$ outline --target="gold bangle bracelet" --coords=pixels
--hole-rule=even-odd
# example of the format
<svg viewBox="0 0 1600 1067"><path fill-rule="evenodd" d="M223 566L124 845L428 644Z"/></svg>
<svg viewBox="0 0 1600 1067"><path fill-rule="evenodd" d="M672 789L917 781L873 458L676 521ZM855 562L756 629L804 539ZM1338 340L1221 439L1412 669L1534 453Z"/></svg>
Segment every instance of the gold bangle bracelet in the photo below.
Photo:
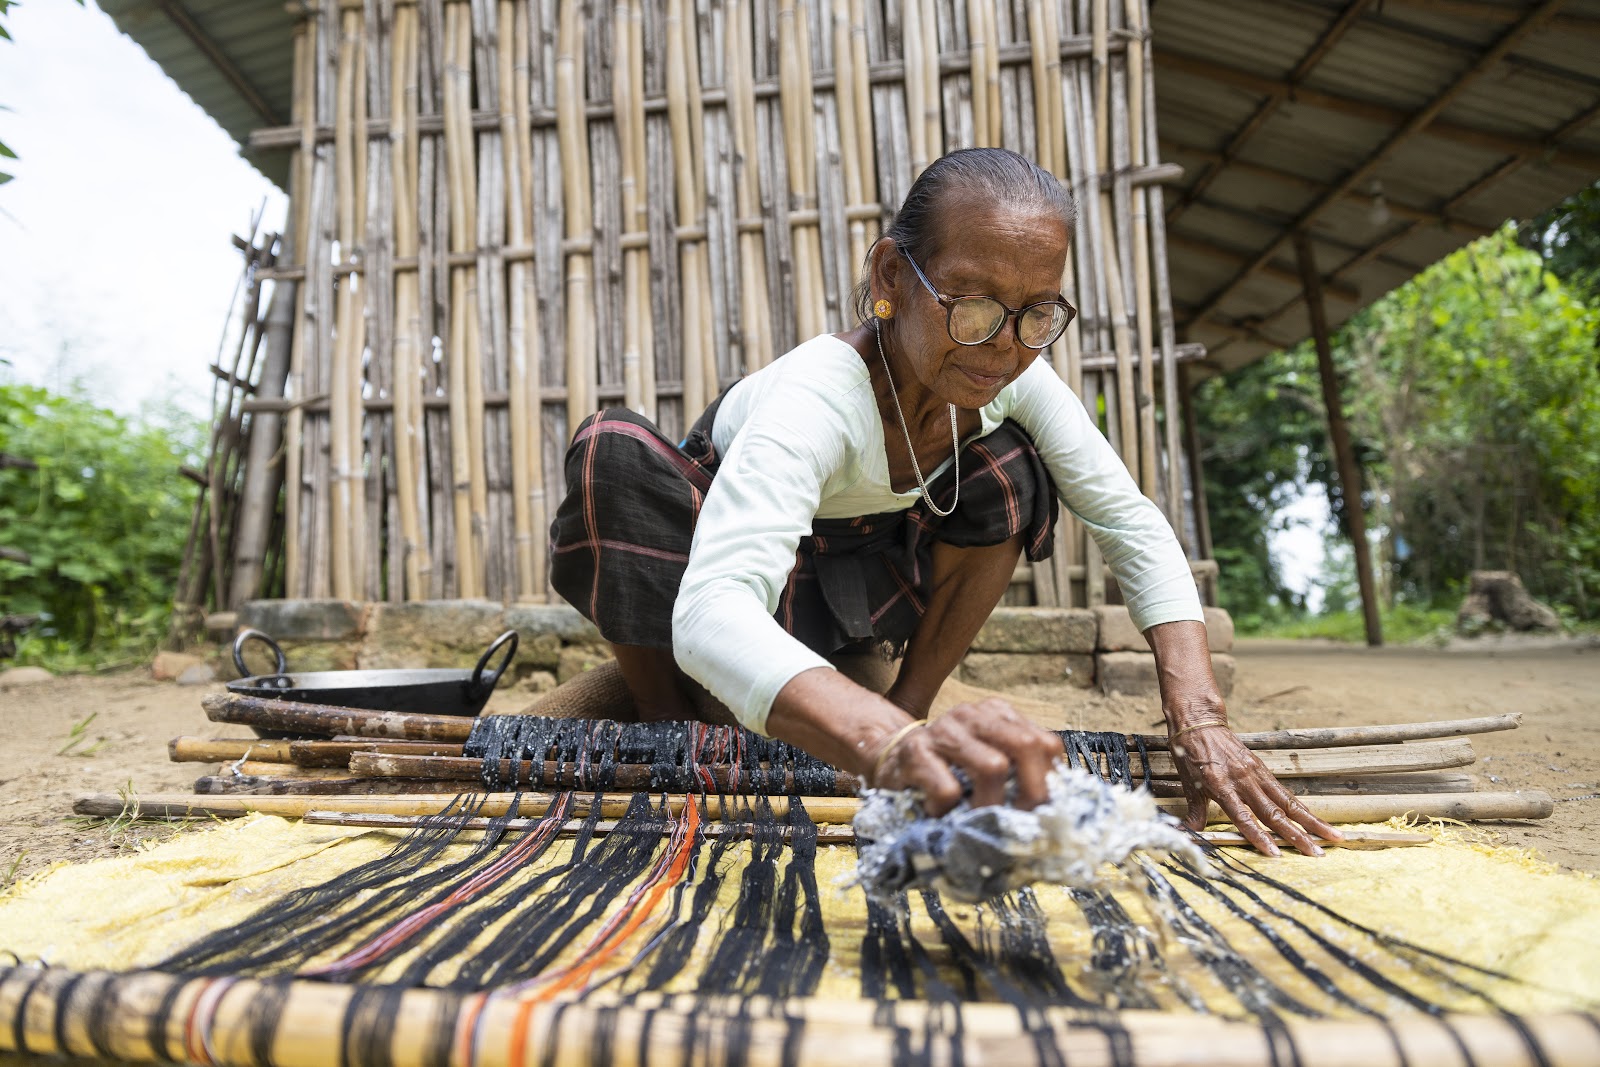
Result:
<svg viewBox="0 0 1600 1067"><path fill-rule="evenodd" d="M1168 739L1170 744L1189 732L1212 727L1222 727L1227 728L1229 724L1225 721L1220 719L1212 719L1190 725L1170 734Z"/></svg>
<svg viewBox="0 0 1600 1067"><path fill-rule="evenodd" d="M874 762L870 778L870 783L875 789L887 758L893 751L908 735L917 730L927 726L926 720L915 719L896 730L888 739L880 750Z"/></svg>

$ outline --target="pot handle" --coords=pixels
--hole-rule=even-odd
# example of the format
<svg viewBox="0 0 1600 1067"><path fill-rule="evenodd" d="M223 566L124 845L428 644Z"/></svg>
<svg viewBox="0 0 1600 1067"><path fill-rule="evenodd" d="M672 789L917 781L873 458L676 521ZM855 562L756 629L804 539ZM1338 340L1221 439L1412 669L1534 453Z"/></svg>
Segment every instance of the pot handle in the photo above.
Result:
<svg viewBox="0 0 1600 1067"><path fill-rule="evenodd" d="M474 669L470 683L473 692L488 692L494 689L516 653L519 642L519 636L516 630L507 630L498 637L481 656ZM503 646L507 648L504 657L492 674L485 676L485 669L491 659Z"/></svg>
<svg viewBox="0 0 1600 1067"><path fill-rule="evenodd" d="M232 646L233 660L241 678L253 676L243 657L243 650L246 643L252 640L261 641L269 647L275 658L275 668L274 673L280 675L288 673L288 666L285 654L279 645L269 636L263 632L255 629L245 629L236 636Z"/></svg>

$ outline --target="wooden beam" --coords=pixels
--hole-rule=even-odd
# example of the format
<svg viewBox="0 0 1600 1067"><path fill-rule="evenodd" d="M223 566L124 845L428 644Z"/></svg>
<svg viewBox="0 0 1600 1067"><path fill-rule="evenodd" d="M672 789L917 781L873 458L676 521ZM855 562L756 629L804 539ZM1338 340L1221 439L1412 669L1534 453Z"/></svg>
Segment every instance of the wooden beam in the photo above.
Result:
<svg viewBox="0 0 1600 1067"><path fill-rule="evenodd" d="M243 73L178 0L156 0L157 6L168 18L197 48L254 111L269 125L280 126L284 121Z"/></svg>
<svg viewBox="0 0 1600 1067"><path fill-rule="evenodd" d="M1388 104L1297 86L1288 86L1283 81L1209 60L1157 49L1156 56L1161 70L1182 73L1264 96L1287 92L1292 103L1326 110L1386 126L1401 126L1406 138L1421 133L1504 155L1541 154L1552 164L1591 171L1600 170L1600 153L1577 149L1562 149L1550 140L1540 141L1437 120L1436 115L1483 71L1482 60L1426 106L1415 113ZM1529 31L1520 26L1507 32L1519 41ZM1504 57L1498 43L1492 50L1495 63ZM1547 0L1541 11L1562 0Z"/></svg>
<svg viewBox="0 0 1600 1067"><path fill-rule="evenodd" d="M1360 473L1356 463L1342 401L1340 385L1332 357L1330 336L1322 297L1320 276L1317 271L1309 232L1298 230L1294 237L1317 354L1324 400L1344 501L1345 526L1352 545L1363 610L1367 645L1377 648L1383 644L1381 625L1371 565L1370 547L1367 539Z"/></svg>
<svg viewBox="0 0 1600 1067"><path fill-rule="evenodd" d="M1315 66L1350 29L1370 5L1371 0L1352 0L1304 55L1285 81L1272 90L1244 125L1237 129L1210 168L1198 176L1194 184L1178 198L1167 217L1174 218L1203 195L1212 182L1235 157L1244 146L1275 112L1286 97L1301 84Z"/></svg>
<svg viewBox="0 0 1600 1067"><path fill-rule="evenodd" d="M1360 165L1324 194L1295 220L1293 228L1296 232L1303 231L1331 204L1370 177L1380 163L1395 150L1431 124L1439 113L1480 77L1493 68L1505 54L1545 21L1559 8L1563 0L1546 0L1504 34L1466 71L1396 130ZM1199 310L1199 318L1211 314L1243 281L1271 259L1288 233L1284 233L1249 264L1213 294ZM1529 155L1543 150L1535 146L1529 149Z"/></svg>

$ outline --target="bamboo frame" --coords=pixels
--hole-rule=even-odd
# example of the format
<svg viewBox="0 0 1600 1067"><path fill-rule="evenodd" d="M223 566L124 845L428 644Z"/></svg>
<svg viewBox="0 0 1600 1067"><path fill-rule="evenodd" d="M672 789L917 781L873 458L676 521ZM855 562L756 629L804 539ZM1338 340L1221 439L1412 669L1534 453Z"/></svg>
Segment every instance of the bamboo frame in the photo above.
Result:
<svg viewBox="0 0 1600 1067"><path fill-rule="evenodd" d="M359 600L485 597L504 602L544 599L549 498L564 491L561 457L576 424L603 404L624 403L678 434L738 373L756 371L794 342L852 325L849 291L887 214L930 160L957 143L1020 145L1073 190L1082 213L1061 285L1082 313L1048 357L1112 438L1136 479L1181 531L1188 525L1178 379L1161 200L1143 0L1020 0L1006 8L938 2L613 0L600 6L539 0L342 0L313 10L297 29L294 127L262 132L257 143L295 145L292 223L269 279L294 283L287 386L281 399L243 400L240 411L283 412L283 593ZM1035 604L1099 603L1104 571L1081 526L1064 514L1056 560L1029 568ZM204 521L206 546L196 565L244 540ZM281 522L271 509L252 508L249 523Z"/></svg>

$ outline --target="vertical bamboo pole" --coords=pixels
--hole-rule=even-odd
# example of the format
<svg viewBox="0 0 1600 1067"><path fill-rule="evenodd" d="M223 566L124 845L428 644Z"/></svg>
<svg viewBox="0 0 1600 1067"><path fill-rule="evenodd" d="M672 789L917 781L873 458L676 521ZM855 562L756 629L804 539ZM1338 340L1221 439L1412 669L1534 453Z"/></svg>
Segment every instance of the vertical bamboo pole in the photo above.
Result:
<svg viewBox="0 0 1600 1067"><path fill-rule="evenodd" d="M457 596L474 599L484 594L483 575L487 521L483 463L482 382L478 343L476 269L470 265L450 266L450 324L447 354L451 424L451 452L457 559ZM467 0L445 0L444 76L442 85L449 206L449 249L459 255L475 253L477 182L471 108L472 14Z"/></svg>
<svg viewBox="0 0 1600 1067"><path fill-rule="evenodd" d="M930 162L944 153L942 109L942 77L940 67L940 42L935 0L920 0L921 12L919 20L922 28L921 44L923 51L921 71L925 109L922 118L925 130L925 140Z"/></svg>
<svg viewBox="0 0 1600 1067"><path fill-rule="evenodd" d="M876 175L877 141L875 136L869 61L867 43L868 33L864 0L850 0L850 45L854 85L853 96L856 113L857 158L864 190L870 192L875 213L867 222L865 237L868 247L878 238L882 207L878 196Z"/></svg>
<svg viewBox="0 0 1600 1067"><path fill-rule="evenodd" d="M705 409L717 386L714 374L708 381L707 362L703 348L707 340L700 317L702 273L699 268L701 247L694 237L691 220L698 218L703 207L695 201L697 184L686 79L688 66L684 0L668 0L666 25L667 63L667 100L674 166L675 202L678 226L677 240L680 281L682 416L686 427Z"/></svg>
<svg viewBox="0 0 1600 1067"><path fill-rule="evenodd" d="M592 268L593 243L588 131L585 107L584 54L586 19L582 3L565 2L560 5L556 75L557 121L564 197L566 270L565 275L567 433L574 433L579 423L596 408L597 353L593 319Z"/></svg>
<svg viewBox="0 0 1600 1067"><path fill-rule="evenodd" d="M814 105L808 21L803 10L797 12L795 0L779 0L778 33L780 76L780 97L791 206L789 223L793 234L797 324L801 340L823 333L826 324L817 205L815 136L812 113Z"/></svg>
<svg viewBox="0 0 1600 1067"><path fill-rule="evenodd" d="M1176 358L1176 346L1168 266L1163 192L1159 184L1147 187L1151 228L1152 264L1161 351L1163 406L1165 418L1166 481L1170 520L1182 538L1185 527L1182 469L1182 445L1180 441L1180 373ZM1151 40L1147 30L1142 43L1144 82L1140 89L1144 99L1146 160L1152 164L1160 159L1157 129ZM1202 558L1210 559L1209 546ZM1197 511L1204 501L1196 500Z"/></svg>
<svg viewBox="0 0 1600 1067"><path fill-rule="evenodd" d="M768 288L765 222L757 157L757 129L754 100L753 43L749 0L733 0L728 12L729 19L726 36L727 104L733 146L740 288L740 340L743 365L747 373L758 370L773 358L771 311ZM686 360L684 372L687 391L690 372Z"/></svg>
<svg viewBox="0 0 1600 1067"><path fill-rule="evenodd" d="M1131 189L1133 263L1135 280L1135 312L1138 335L1139 368L1138 377L1142 411L1139 424L1140 454L1140 483L1146 494L1154 499L1160 497L1156 442L1154 384L1154 327L1151 295L1148 199L1145 186ZM1127 35L1125 84L1128 102L1128 122L1129 166L1136 171L1145 164L1145 93L1143 0L1126 0L1125 15Z"/></svg>
<svg viewBox="0 0 1600 1067"><path fill-rule="evenodd" d="M925 118L931 103L926 99L927 83L923 68L926 61L923 43L923 5L921 0L906 0L903 7L902 40L904 81L907 113L907 131L911 156L911 179L915 180L931 161L930 148Z"/></svg>
<svg viewBox="0 0 1600 1067"><path fill-rule="evenodd" d="M987 147L997 142L998 130L991 132L989 98L990 85L987 78L988 62L987 53L994 43L991 37L985 12L990 8L989 4L980 2L967 5L969 62L969 79L971 99L972 147Z"/></svg>
<svg viewBox="0 0 1600 1067"><path fill-rule="evenodd" d="M1110 190L1099 191L1103 227L1100 236L1105 290L1116 362L1117 404L1115 433L1123 460L1136 479L1139 473L1137 421L1131 348L1123 274L1116 240L1115 211ZM1095 135L1097 168L1093 175L1094 186L1098 189L1103 170L1109 162L1112 137L1110 118L1111 90L1108 58L1109 0L1093 0L1091 39L1093 63Z"/></svg>
<svg viewBox="0 0 1600 1067"><path fill-rule="evenodd" d="M316 200L314 180L316 121L316 20L305 16L297 22L294 33L294 66L296 117L299 129L297 196L293 204L296 256L305 274L296 294L294 323L292 332L288 393L294 402L285 419L284 448L285 463L284 492L285 503L284 594L291 599L305 594L305 570L300 525L302 519L301 490L304 415L302 409L306 396L305 366L307 321L305 303L310 293L311 209Z"/></svg>
<svg viewBox="0 0 1600 1067"><path fill-rule="evenodd" d="M354 268L337 284L329 419L332 509L331 580L333 596L343 599L362 599L365 593L361 579L365 509L363 459L361 452L363 316L360 288L362 271ZM359 243L361 238L365 139L365 90L361 83L364 21L360 0L340 0L340 39L338 55L335 124L335 159L340 259L360 267Z"/></svg>
<svg viewBox="0 0 1600 1067"><path fill-rule="evenodd" d="M420 518L419 502L427 493L421 399L423 345L420 300L420 272L427 268L419 262L416 268L396 271L395 315L392 382L396 505L399 529L389 534L401 538L399 576L391 575L390 582L400 581L404 599L418 600L428 596L423 576L431 567ZM391 55L392 74L390 136L394 190L394 251L397 259L416 259L419 255L418 38L417 0L396 0Z"/></svg>
<svg viewBox="0 0 1600 1067"><path fill-rule="evenodd" d="M639 29L632 17L630 0L617 0L613 7L612 100L615 132L618 144L619 184L621 211L620 229L623 265L623 340L622 365L625 406L637 412L645 412L643 382L643 330L648 300L648 236L643 188L646 162L640 149L644 122L642 61L636 68L635 63L643 56L634 39Z"/></svg>
<svg viewBox="0 0 1600 1067"><path fill-rule="evenodd" d="M507 320L507 367L514 551L514 597L521 602L537 599L541 572L535 568L534 545L546 536L533 520L533 478L541 477L539 449L537 362L528 349L538 345L536 295L532 292L530 263L519 256L509 267L509 310ZM498 0L497 89L505 177L507 245L520 250L531 246L530 207L531 145L528 116L527 0Z"/></svg>

